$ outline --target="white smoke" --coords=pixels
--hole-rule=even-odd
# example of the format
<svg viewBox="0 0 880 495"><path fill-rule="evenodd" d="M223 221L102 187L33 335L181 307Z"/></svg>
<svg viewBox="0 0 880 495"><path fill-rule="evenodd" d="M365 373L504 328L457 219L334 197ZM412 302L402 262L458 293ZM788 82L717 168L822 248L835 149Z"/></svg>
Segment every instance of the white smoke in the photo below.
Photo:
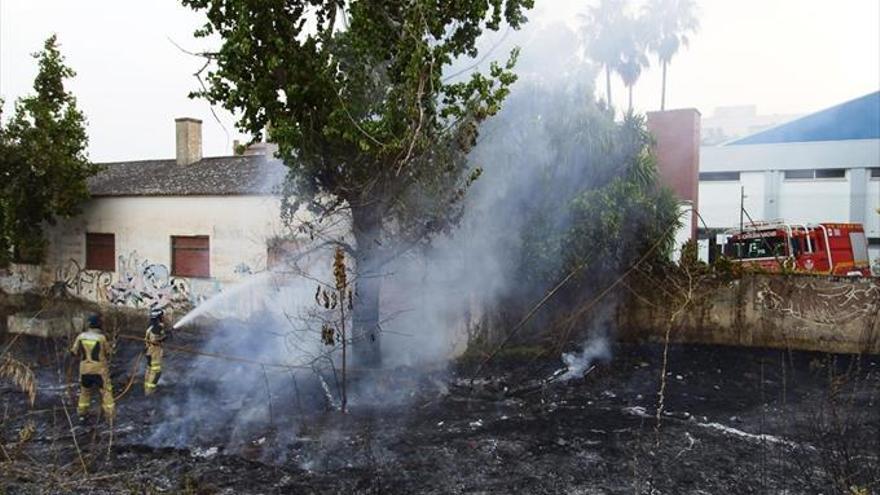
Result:
<svg viewBox="0 0 880 495"><path fill-rule="evenodd" d="M567 368L566 372L560 377L560 381L565 381L575 378L580 378L587 372L596 360L609 360L611 357L611 351L608 339L605 337L598 337L587 341L583 344L583 348L580 352L564 353L561 358Z"/></svg>
<svg viewBox="0 0 880 495"><path fill-rule="evenodd" d="M470 331L478 324L483 311L511 293L543 293L545 288L532 286L510 271L522 258L521 244L530 227L521 213L535 199L570 192L565 187L588 182L592 154L602 152L573 146L560 150L559 132L589 132L578 120L562 130L548 125L553 115L565 115L575 105L591 106L593 69L577 58L577 36L563 24L546 26L534 22L520 32L497 35L485 42L492 55L479 69L484 70L492 59L503 59L515 44L523 48L518 72L521 77L500 113L483 127L471 160L485 172L468 193L466 211L460 227L450 236L436 239L432 248L403 256L385 268L380 319L384 367L413 366L421 370L441 367L466 346ZM328 353L320 338L321 313L315 311L314 295L317 282L332 280L329 248L289 274L262 273L202 304L184 323L199 322L199 316L215 317L202 352L239 356L258 362L314 367L315 371L300 368L262 367L247 363L232 363L209 357L197 357L185 375L168 378L187 387L184 399L177 395L163 401L165 419L150 437L154 444L182 446L209 442L220 433L227 436L230 447L240 446L270 422L291 438L298 433L290 418L302 411L291 410L291 404L326 405L325 396L339 394L331 364L339 367L339 352ZM581 375L597 359L610 357L610 322L606 322L600 334L587 341L580 352L565 354L566 379ZM365 378L350 399L352 405L395 403L412 395L407 390L372 388ZM569 220L562 211L550 220L561 225ZM541 260L551 272L562 260ZM524 314L528 308L511 308Z"/></svg>

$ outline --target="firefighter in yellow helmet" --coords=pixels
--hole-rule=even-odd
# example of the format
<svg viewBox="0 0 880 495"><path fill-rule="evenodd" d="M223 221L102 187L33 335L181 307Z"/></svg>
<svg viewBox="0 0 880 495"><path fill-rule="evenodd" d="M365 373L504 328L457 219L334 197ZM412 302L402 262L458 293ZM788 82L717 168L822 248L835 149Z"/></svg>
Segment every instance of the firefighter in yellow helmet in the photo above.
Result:
<svg viewBox="0 0 880 495"><path fill-rule="evenodd" d="M80 420L84 420L90 407L92 391L99 388L101 395L101 403L104 416L108 421L112 421L115 415L115 406L113 392L109 372L110 350L109 344L101 329L102 323L99 314L94 314L88 317L88 328L77 336L70 350L80 361L79 369L80 389L77 410Z"/></svg>
<svg viewBox="0 0 880 495"><path fill-rule="evenodd" d="M144 382L144 391L145 395L149 395L155 392L162 371L163 345L164 341L170 336L170 331L166 330L164 309L159 308L151 310L150 317L150 323L145 334L145 352L147 361Z"/></svg>

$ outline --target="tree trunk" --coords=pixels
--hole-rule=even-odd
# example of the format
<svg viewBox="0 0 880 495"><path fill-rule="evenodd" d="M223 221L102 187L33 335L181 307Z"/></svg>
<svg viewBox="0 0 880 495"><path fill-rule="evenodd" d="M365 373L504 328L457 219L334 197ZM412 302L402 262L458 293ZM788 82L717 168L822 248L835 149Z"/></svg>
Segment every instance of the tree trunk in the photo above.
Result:
<svg viewBox="0 0 880 495"><path fill-rule="evenodd" d="M381 363L381 351L379 333L379 307L381 287L381 246L379 242L381 219L377 208L371 205L367 206L352 207L353 230L357 246L355 258L357 275L355 285L355 294L352 315L352 345L354 365L364 367L379 367Z"/></svg>
<svg viewBox="0 0 880 495"><path fill-rule="evenodd" d="M611 71L610 67L607 63L605 67L606 77L606 92L608 107L613 109L611 89Z"/></svg>
<svg viewBox="0 0 880 495"><path fill-rule="evenodd" d="M632 114L633 108L633 86L635 85L630 85L628 88L628 112Z"/></svg>
<svg viewBox="0 0 880 495"><path fill-rule="evenodd" d="M661 101L661 111L665 110L665 103L666 83L667 69L667 65L666 61L662 61L662 78Z"/></svg>

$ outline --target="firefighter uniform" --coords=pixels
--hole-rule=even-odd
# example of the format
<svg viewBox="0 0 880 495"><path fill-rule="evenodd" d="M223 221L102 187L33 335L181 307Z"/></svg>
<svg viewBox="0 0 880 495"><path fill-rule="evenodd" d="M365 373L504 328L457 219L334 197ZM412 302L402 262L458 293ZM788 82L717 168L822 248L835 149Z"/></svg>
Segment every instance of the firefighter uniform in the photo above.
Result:
<svg viewBox="0 0 880 495"><path fill-rule="evenodd" d="M109 374L109 362L110 350L106 337L102 334L100 318L94 315L89 318L89 329L79 334L76 338L70 350L80 359L79 370L80 390L77 408L78 413L81 418L87 414L90 407L92 393L95 389L100 390L102 408L105 418L109 421L115 417L115 406L111 381Z"/></svg>
<svg viewBox="0 0 880 495"><path fill-rule="evenodd" d="M162 346L167 337L164 320L164 312L161 310L156 310L151 313L151 321L145 333L145 344L146 368L144 382L144 391L145 395L149 395L155 392L162 370L163 347Z"/></svg>

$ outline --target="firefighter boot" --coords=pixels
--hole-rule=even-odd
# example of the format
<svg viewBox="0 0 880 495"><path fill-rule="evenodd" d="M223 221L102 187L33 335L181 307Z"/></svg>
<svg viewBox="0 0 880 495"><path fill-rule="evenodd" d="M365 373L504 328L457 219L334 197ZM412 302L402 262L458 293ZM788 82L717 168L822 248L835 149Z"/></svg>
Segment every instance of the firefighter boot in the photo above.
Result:
<svg viewBox="0 0 880 495"><path fill-rule="evenodd" d="M156 390L161 373L161 356L148 356L144 382L144 389L145 395L151 395Z"/></svg>

